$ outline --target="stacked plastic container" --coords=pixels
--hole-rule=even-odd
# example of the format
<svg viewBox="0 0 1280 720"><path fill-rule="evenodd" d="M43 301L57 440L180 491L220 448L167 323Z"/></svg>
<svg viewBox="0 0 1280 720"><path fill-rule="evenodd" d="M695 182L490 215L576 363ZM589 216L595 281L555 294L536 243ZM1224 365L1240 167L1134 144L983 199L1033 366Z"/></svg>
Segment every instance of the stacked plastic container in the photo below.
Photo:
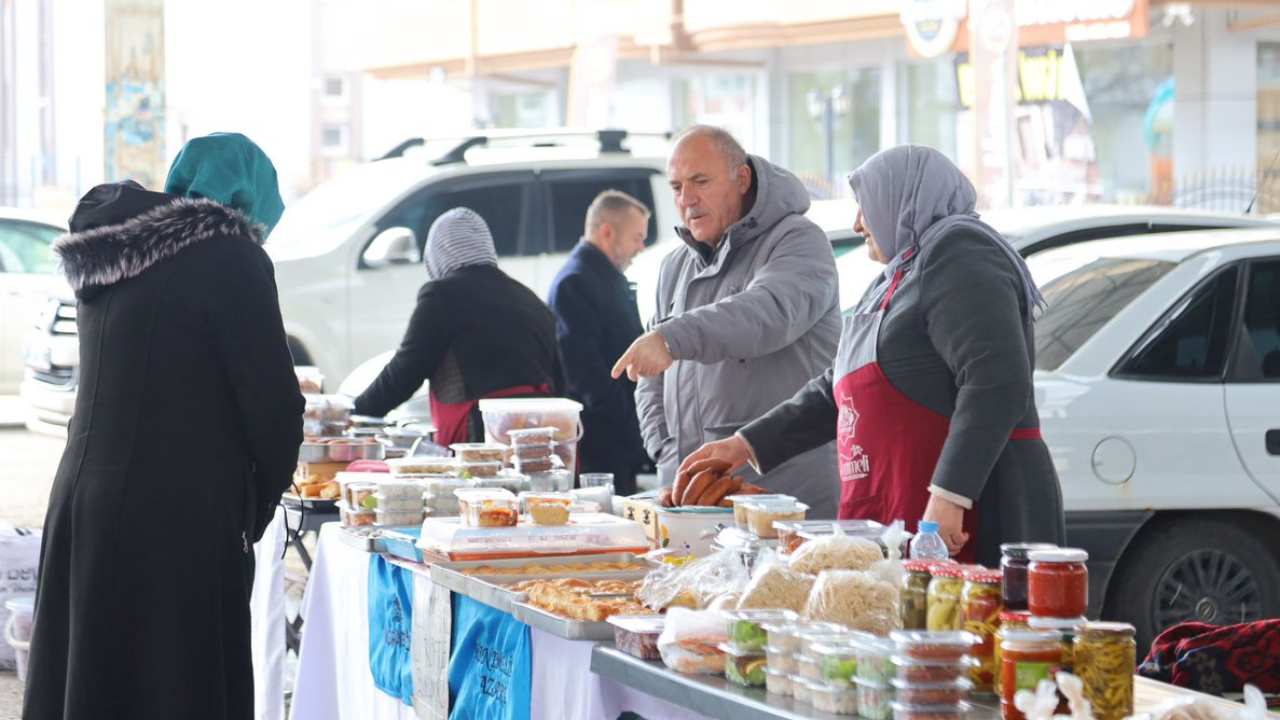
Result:
<svg viewBox="0 0 1280 720"><path fill-rule="evenodd" d="M780 623L794 623L798 617L796 613L786 610L759 609L727 611L722 613L727 623L727 641L721 647L725 654L725 674L728 681L747 687L767 686L768 680L767 652L769 634L766 627Z"/></svg>
<svg viewBox="0 0 1280 720"><path fill-rule="evenodd" d="M370 526L374 525L376 518L378 483L379 479L391 479L388 473L360 473L338 472L336 478L340 487L340 493L337 505L342 525L351 527Z"/></svg>
<svg viewBox="0 0 1280 720"><path fill-rule="evenodd" d="M551 427L512 430L508 432L512 454L511 461L516 471L525 474L531 474L549 472L557 467L560 459L554 454L556 428Z"/></svg>
<svg viewBox="0 0 1280 720"><path fill-rule="evenodd" d="M767 623L763 626L767 636L767 644L764 648L767 662L766 689L770 692L794 697L798 703L814 704L816 687L822 698L816 701L820 703L835 699L822 692L828 687L822 676L820 659L814 654L818 646L839 644L858 637L842 624L823 622L798 622L788 619L783 621Z"/></svg>
<svg viewBox="0 0 1280 720"><path fill-rule="evenodd" d="M890 681L894 690L893 715L895 720L960 720L971 707L965 700L973 686L967 678L972 661L970 654L973 645L981 639L967 631L896 631L890 634L895 647L892 661L896 668L895 677Z"/></svg>
<svg viewBox="0 0 1280 720"><path fill-rule="evenodd" d="M484 422L487 439L492 442L514 445L513 432L551 429L552 453L558 461L552 471L559 470L569 473L569 488L577 468L577 443L581 436L580 414L583 406L576 401L560 398L527 398L513 399L499 398L479 400L479 408ZM530 457L521 459L520 472L535 475L542 471L532 469L544 466L545 461ZM530 440L530 444L545 444L544 435L535 434Z"/></svg>
<svg viewBox="0 0 1280 720"><path fill-rule="evenodd" d="M888 720L892 715L892 705L894 698L894 688L891 684L895 674L895 666L892 661L895 646L893 642L883 638L869 637L854 642L856 665L856 673L854 680L857 714L869 720Z"/></svg>
<svg viewBox="0 0 1280 720"><path fill-rule="evenodd" d="M459 476L466 478L485 478L496 477L503 470L507 447L499 443L458 443L450 446L457 458L457 465Z"/></svg>

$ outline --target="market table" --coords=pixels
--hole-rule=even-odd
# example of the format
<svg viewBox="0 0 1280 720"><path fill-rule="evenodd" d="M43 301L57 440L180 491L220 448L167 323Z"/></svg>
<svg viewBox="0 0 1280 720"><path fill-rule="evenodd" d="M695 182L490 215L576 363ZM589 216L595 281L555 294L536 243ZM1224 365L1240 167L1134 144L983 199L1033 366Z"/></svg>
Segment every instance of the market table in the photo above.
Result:
<svg viewBox="0 0 1280 720"><path fill-rule="evenodd" d="M368 605L368 571L371 554L340 542L340 525L330 522L320 530L311 573L301 611L306 623L300 651L290 717L299 720L415 720L418 716L411 707L377 689L369 666ZM649 720L691 720L701 716L652 696L590 673L592 642L565 640L531 627L531 684L530 717L560 720L595 720L616 718L623 710L630 710ZM427 566L397 559L393 563L411 570L416 578L429 576Z"/></svg>

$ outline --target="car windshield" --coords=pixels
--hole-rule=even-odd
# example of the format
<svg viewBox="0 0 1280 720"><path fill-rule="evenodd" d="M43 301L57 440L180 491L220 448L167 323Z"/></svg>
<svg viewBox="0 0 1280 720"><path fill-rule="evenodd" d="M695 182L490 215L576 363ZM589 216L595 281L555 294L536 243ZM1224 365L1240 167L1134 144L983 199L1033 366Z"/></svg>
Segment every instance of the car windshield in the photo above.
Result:
<svg viewBox="0 0 1280 720"><path fill-rule="evenodd" d="M1049 307L1035 325L1036 370L1055 371L1098 331L1137 297L1177 265L1171 262L1151 259L1117 258L1102 258L1093 261L1048 283L1041 289Z"/></svg>
<svg viewBox="0 0 1280 720"><path fill-rule="evenodd" d="M421 169L398 168L378 163L370 163L347 171L320 185L289 206L270 236L266 248L274 254L299 255L319 255L334 249L375 212L410 188L424 174Z"/></svg>

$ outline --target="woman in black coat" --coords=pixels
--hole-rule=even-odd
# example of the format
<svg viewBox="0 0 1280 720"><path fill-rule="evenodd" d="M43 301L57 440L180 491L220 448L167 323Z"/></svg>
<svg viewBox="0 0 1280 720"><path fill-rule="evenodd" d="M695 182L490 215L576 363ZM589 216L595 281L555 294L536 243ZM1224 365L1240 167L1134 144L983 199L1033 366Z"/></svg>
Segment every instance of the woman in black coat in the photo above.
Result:
<svg viewBox="0 0 1280 720"><path fill-rule="evenodd" d="M67 444L52 491L46 520L23 719L248 719L254 717L249 602L254 572L252 545L263 532L297 462L303 404L286 345L270 260L259 245L282 208L269 159L242 135L221 135L192 141L174 163L167 194L150 192L131 182L98 186L82 199L71 219L71 233L55 241L66 275L79 300L80 385ZM234 200L249 216L213 199L186 199L182 196Z"/></svg>

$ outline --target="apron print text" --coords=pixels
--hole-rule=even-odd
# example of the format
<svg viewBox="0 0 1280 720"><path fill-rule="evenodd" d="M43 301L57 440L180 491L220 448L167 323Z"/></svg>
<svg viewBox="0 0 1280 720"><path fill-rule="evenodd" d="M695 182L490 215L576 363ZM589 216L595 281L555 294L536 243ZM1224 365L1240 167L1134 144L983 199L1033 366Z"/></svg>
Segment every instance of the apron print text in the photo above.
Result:
<svg viewBox="0 0 1280 720"><path fill-rule="evenodd" d="M840 398L840 407L837 423L839 475L843 482L849 482L866 478L869 474L869 458L861 446L853 442L856 431L856 425L860 417L850 396L845 395Z"/></svg>

